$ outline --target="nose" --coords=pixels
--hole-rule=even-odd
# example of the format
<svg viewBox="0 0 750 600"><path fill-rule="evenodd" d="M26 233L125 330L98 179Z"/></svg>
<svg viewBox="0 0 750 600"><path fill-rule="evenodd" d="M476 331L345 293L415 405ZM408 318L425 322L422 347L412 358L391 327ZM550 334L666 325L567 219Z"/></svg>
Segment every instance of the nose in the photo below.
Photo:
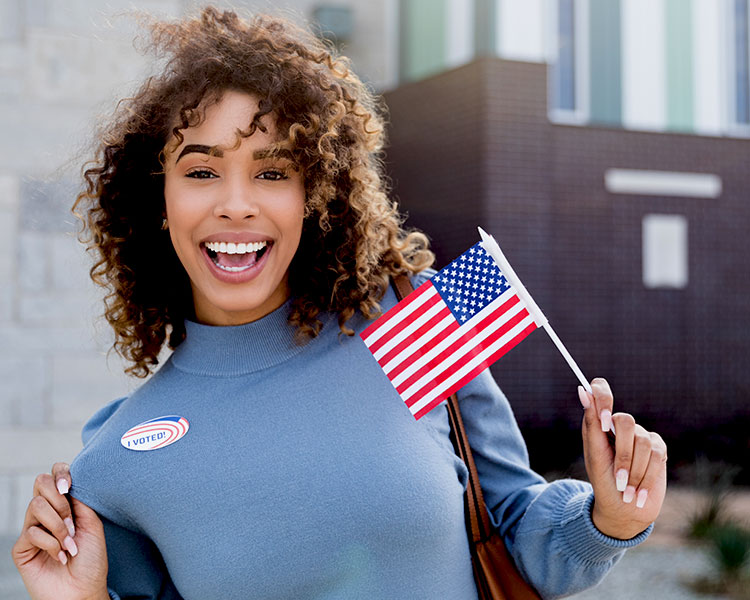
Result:
<svg viewBox="0 0 750 600"><path fill-rule="evenodd" d="M243 176L228 177L217 201L214 207L214 216L219 218L228 220L239 221L260 215L260 206L254 193L252 183L246 174Z"/></svg>

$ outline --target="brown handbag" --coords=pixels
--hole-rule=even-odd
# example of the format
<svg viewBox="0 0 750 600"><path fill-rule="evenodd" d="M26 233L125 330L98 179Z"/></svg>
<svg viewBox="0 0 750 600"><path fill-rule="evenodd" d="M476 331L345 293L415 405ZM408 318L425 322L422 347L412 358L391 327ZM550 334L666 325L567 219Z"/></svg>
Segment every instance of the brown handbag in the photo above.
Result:
<svg viewBox="0 0 750 600"><path fill-rule="evenodd" d="M451 437L456 453L465 463L469 472L469 478L465 495L465 516L475 581L477 587L479 600L540 600L540 596L522 577L507 550L501 536L491 524L481 489L478 475L460 412L457 397L454 393L448 400L447 406L451 430ZM414 290L408 277L400 274L393 281L397 296L400 301Z"/></svg>

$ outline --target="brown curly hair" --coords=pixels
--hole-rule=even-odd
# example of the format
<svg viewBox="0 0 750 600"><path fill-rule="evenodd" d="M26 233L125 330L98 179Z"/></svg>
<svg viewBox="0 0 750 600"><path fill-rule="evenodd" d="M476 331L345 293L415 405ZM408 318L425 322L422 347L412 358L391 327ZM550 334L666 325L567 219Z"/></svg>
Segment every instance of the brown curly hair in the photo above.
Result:
<svg viewBox="0 0 750 600"><path fill-rule="evenodd" d="M259 110L244 136L264 127L258 119L271 113L283 142L304 174L306 201L302 238L288 275L293 300L289 320L303 337L318 335L321 311L336 312L341 332L354 335L345 323L359 310L368 318L376 317L390 277L402 273L416 273L433 264L434 256L423 233L405 231L395 203L388 199L381 162L384 137L383 108L351 69L347 58L338 57L310 33L282 19L258 16L244 21L233 12L208 7L197 18L151 24L151 47L166 60L162 74L148 78L134 97L121 101L110 123L102 130L95 160L84 167L85 190L77 197L73 210L83 221L81 239L97 258L89 273L96 283L106 288L105 316L115 333L114 349L132 363L125 371L141 378L150 373L169 333L168 346L174 350L185 337L184 319L194 316L190 282L168 238L160 229L164 212L164 150L169 140L182 142L182 130L200 123L206 103L217 101L225 90L239 90L259 97Z"/></svg>

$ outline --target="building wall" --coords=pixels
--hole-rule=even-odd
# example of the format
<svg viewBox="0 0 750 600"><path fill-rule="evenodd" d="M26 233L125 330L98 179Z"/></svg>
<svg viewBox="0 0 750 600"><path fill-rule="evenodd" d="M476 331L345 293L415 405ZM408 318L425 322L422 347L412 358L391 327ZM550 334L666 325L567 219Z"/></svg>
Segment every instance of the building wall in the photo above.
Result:
<svg viewBox="0 0 750 600"><path fill-rule="evenodd" d="M750 140L554 124L547 119L545 95L546 65L487 57L439 76L389 92L385 97L391 111L389 162L398 195L413 224L431 235L441 266L479 239L474 226L481 225L496 237L512 264L588 377L605 376L612 384L620 407L678 441L682 435L750 420L750 342L744 334L750 327L746 276L750 240L744 232L750 213L746 201L750 180L746 168L750 155ZM558 423L575 429L580 421L575 378L546 335L539 330L492 368L524 427L536 428ZM642 223L646 215L682 215L688 222L688 283L684 289L653 289L645 287L642 272ZM612 193L605 186L605 173L612 168L718 175L723 187L718 198ZM481 148L469 189L456 174L461 173L464 148ZM474 123L457 134L452 130L457 105ZM453 221L441 218L448 206L459 206L464 217ZM421 144L410 131L422 129Z"/></svg>

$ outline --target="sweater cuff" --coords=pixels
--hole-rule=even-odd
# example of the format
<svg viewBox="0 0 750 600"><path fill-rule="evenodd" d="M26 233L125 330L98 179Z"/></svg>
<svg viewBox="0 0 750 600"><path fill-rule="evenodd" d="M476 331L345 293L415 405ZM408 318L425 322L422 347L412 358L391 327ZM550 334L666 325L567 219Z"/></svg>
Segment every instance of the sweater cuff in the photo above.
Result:
<svg viewBox="0 0 750 600"><path fill-rule="evenodd" d="M112 589L108 588L108 591L107 589L110 599L111 600L121 600L120 596L114 591Z"/></svg>
<svg viewBox="0 0 750 600"><path fill-rule="evenodd" d="M594 499L593 492L575 494L565 505L562 516L560 534L565 541L565 546L570 548L572 552L582 560L592 562L604 562L610 560L619 553L626 549L636 546L644 541L650 534L653 529L653 523L645 530L633 538L625 540L609 537L598 530L594 524L591 515Z"/></svg>

